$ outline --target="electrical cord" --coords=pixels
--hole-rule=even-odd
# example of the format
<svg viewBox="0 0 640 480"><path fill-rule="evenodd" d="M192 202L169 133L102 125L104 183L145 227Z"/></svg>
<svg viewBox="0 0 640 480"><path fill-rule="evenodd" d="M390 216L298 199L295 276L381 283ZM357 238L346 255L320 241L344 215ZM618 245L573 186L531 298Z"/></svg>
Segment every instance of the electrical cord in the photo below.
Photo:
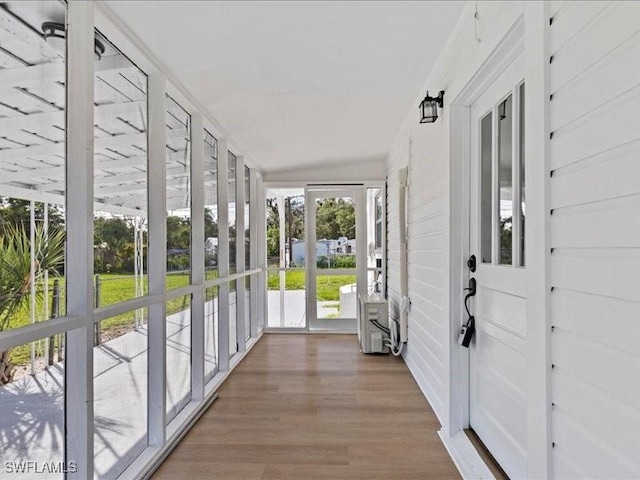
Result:
<svg viewBox="0 0 640 480"><path fill-rule="evenodd" d="M391 329L390 327L390 343L391 353L396 357L401 355L404 348L404 343L400 341L400 323L395 319L390 320L395 324L395 328Z"/></svg>
<svg viewBox="0 0 640 480"><path fill-rule="evenodd" d="M376 326L377 328L381 330L388 335L390 335L390 329L385 327L378 322L378 321L374 319L370 319L370 322Z"/></svg>

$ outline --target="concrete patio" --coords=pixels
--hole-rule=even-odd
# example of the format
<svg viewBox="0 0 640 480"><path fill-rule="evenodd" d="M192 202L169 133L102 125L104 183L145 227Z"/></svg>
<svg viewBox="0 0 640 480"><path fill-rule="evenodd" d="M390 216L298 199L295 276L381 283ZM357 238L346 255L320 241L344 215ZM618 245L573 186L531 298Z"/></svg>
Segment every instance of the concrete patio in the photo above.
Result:
<svg viewBox="0 0 640 480"><path fill-rule="evenodd" d="M94 446L96 479L115 479L147 446L147 330L146 325L94 348L94 395L95 425ZM60 362L34 375L27 376L0 388L0 449L3 463L0 469L0 480L16 478L16 474L9 472L3 462L11 461L60 462L64 461L64 363ZM167 411L169 422L190 400L190 308L167 317ZM217 367L217 351L212 330L217 331L217 302L207 302L205 328L207 339L205 345L205 372L214 372ZM63 479L63 474L31 473L20 474L20 479ZM231 331L235 332L235 301L231 309Z"/></svg>

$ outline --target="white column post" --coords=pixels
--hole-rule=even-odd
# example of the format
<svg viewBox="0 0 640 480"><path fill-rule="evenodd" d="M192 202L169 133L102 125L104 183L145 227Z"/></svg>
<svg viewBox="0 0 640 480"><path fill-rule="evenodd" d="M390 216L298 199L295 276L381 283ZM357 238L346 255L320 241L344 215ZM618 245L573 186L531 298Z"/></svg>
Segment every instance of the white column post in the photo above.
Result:
<svg viewBox="0 0 640 480"><path fill-rule="evenodd" d="M29 247L30 254L30 318L31 324L36 323L36 300L35 265L35 230L36 226L35 219L35 204L34 200L30 200L30 249ZM30 367L32 376L35 372L35 344L33 341L30 346L30 357L31 362Z"/></svg>
<svg viewBox="0 0 640 480"><path fill-rule="evenodd" d="M94 473L93 458L94 401L93 394L93 226L94 131L94 6L92 2L73 1L67 4L67 69L66 86L67 90L66 181L66 255L67 315L83 317L82 326L66 333L65 378L65 461L77 463L77 471L67 474L67 479L82 479L93 478Z"/></svg>
<svg viewBox="0 0 640 480"><path fill-rule="evenodd" d="M244 211L245 205L244 156L239 155L236 159L236 207L235 211L236 217L236 272L241 273L245 272L245 218ZM238 352L242 352L246 350L245 301L245 278L241 276L236 283L236 306L237 316L236 327L238 347Z"/></svg>
<svg viewBox="0 0 640 480"><path fill-rule="evenodd" d="M148 269L149 295L160 296L160 301L152 304L149 308L148 331L148 425L149 445L153 447L162 447L166 440L166 257L166 96L165 77L160 74L151 74L148 79L148 200L148 254L149 258Z"/></svg>
<svg viewBox="0 0 640 480"><path fill-rule="evenodd" d="M229 229L228 206L228 145L226 139L218 139L218 150L218 270L219 278L223 279L229 277ZM218 303L219 307L218 332L219 362L219 371L224 372L229 370L229 324L229 282L220 283Z"/></svg>
<svg viewBox="0 0 640 480"><path fill-rule="evenodd" d="M259 209L258 207L256 173L256 169L250 169L249 175L250 175L249 183L250 189L249 195L250 203L250 250L249 254L250 258L250 270L258 269L258 254L259 250L258 231L259 226L258 215ZM250 333L252 338L258 337L258 321L259 275L253 274L250 280L250 302L251 306Z"/></svg>
<svg viewBox="0 0 640 480"><path fill-rule="evenodd" d="M191 325L192 365L191 371L192 399L200 401L204 398L204 352L205 348L204 315L204 304L205 294L204 287L205 275L204 238L205 232L204 219L204 129L202 115L196 114L192 116L191 133L191 224L192 228L191 241L191 282L199 288L193 292L191 307L192 321Z"/></svg>
<svg viewBox="0 0 640 480"><path fill-rule="evenodd" d="M286 232L285 211L286 205L284 196L282 194L278 194L277 199L279 218L279 274L279 291L280 313L280 326L285 327L285 301L286 279L286 271L284 270L286 266ZM310 258L307 251L307 258ZM307 241L307 246L311 242Z"/></svg>
<svg viewBox="0 0 640 480"><path fill-rule="evenodd" d="M258 175L257 182L257 192L258 203L257 207L258 217L258 266L262 271L259 275L258 290L259 294L258 299L259 306L258 313L258 333L266 327L268 307L267 304L267 270L266 247L266 198L264 185L262 177Z"/></svg>
<svg viewBox="0 0 640 480"><path fill-rule="evenodd" d="M552 439L551 435L550 338L550 284L549 197L549 25L548 2L532 2L525 5L525 54L526 58L525 99L525 169L527 204L525 236L526 246L525 250L527 283L527 344L528 382L527 423L528 477L533 479L552 478L551 457Z"/></svg>

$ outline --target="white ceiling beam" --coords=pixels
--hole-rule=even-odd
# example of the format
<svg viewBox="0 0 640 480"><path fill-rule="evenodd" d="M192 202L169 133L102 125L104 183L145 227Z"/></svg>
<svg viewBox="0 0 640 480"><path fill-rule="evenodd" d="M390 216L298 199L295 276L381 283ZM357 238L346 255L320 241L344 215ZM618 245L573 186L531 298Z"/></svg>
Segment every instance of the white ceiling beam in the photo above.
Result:
<svg viewBox="0 0 640 480"><path fill-rule="evenodd" d="M182 201L185 197L184 192L175 192L173 193L169 193L166 195L167 203L167 210L175 210L185 208ZM118 204L126 208L134 208L138 206L142 202L146 201L147 197L146 195L137 195L133 196L121 198Z"/></svg>
<svg viewBox="0 0 640 480"><path fill-rule="evenodd" d="M36 190L10 186L6 185L0 185L0 196L2 196L37 202L45 202L64 207L66 200L65 195L42 192ZM94 202L94 211L106 212L114 214L129 215L136 215L145 218L147 213L131 207L125 207L114 204L99 202Z"/></svg>
<svg viewBox="0 0 640 480"><path fill-rule="evenodd" d="M59 61L55 63L47 63L30 66L25 66L14 68L7 68L0 70L0 93L5 95L19 87L27 87L33 84L41 84L47 81L65 81L66 69L65 63ZM136 67L123 55L105 56L95 64L95 69L96 73L105 71L135 69Z"/></svg>
<svg viewBox="0 0 640 480"><path fill-rule="evenodd" d="M94 187L116 185L123 182L139 182L147 180L147 172L133 173L122 173L99 177L94 178ZM50 191L63 190L67 184L63 181L48 184L40 185L36 189L43 192ZM169 175L177 176L180 175L188 175L188 171L185 171L184 167L179 167L166 170Z"/></svg>
<svg viewBox="0 0 640 480"><path fill-rule="evenodd" d="M65 151L65 146L64 141L52 144L44 144L0 150L0 161L15 161L24 158L34 156L64 155ZM147 140L147 136L145 132L134 134L124 134L112 136L96 138L94 144L96 150L110 147L126 145L142 145L146 146ZM167 135L169 139L185 137L188 134L186 129L168 130Z"/></svg>
<svg viewBox="0 0 640 480"><path fill-rule="evenodd" d="M0 118L0 130L3 136L10 137L12 133L20 131L24 129L37 132L44 128L49 128L55 125L64 127L65 121L65 111L54 111L56 112L34 113L16 117L10 117ZM146 116L146 106L144 102L126 102L122 103L107 104L96 106L94 110L96 124L99 125L103 122L117 117L134 115L143 112Z"/></svg>
<svg viewBox="0 0 640 480"><path fill-rule="evenodd" d="M19 182L29 180L47 178L54 178L58 177L63 178L65 173L64 161L59 166L42 168L26 169L13 173L3 174L0 178L0 183ZM146 156L137 156L133 157L125 158L114 160L101 160L96 163L94 168L97 173L101 170L114 169L133 166L146 166ZM9 167L15 168L15 164Z"/></svg>
<svg viewBox="0 0 640 480"><path fill-rule="evenodd" d="M45 41L44 37L33 31L26 25L19 21L4 8L0 8L0 28L19 41L37 48L41 57L54 61L59 61L62 55Z"/></svg>
<svg viewBox="0 0 640 480"><path fill-rule="evenodd" d="M138 183L130 183L128 184L111 186L107 185L96 189L94 195L99 198L107 198L114 194L129 192L143 191L147 191L147 184L144 180ZM169 179L165 182L167 187L171 187L180 186L185 184L185 178L188 174L188 171L185 176ZM120 176L120 182L127 181L129 180L129 176L124 174ZM208 178L205 176L205 180L210 180L214 177Z"/></svg>

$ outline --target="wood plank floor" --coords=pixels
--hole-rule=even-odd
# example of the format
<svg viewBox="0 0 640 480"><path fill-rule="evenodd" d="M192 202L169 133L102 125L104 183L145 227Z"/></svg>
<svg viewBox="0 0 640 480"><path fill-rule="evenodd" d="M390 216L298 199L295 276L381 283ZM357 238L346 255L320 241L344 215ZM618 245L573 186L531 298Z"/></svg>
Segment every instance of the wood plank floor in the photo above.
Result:
<svg viewBox="0 0 640 480"><path fill-rule="evenodd" d="M352 335L314 335L266 334L228 378L219 390L220 397L204 415L155 474L154 479L289 480L390 480L456 479L461 478L437 434L439 423L402 360L391 356L363 355L359 350L356 337Z"/></svg>

